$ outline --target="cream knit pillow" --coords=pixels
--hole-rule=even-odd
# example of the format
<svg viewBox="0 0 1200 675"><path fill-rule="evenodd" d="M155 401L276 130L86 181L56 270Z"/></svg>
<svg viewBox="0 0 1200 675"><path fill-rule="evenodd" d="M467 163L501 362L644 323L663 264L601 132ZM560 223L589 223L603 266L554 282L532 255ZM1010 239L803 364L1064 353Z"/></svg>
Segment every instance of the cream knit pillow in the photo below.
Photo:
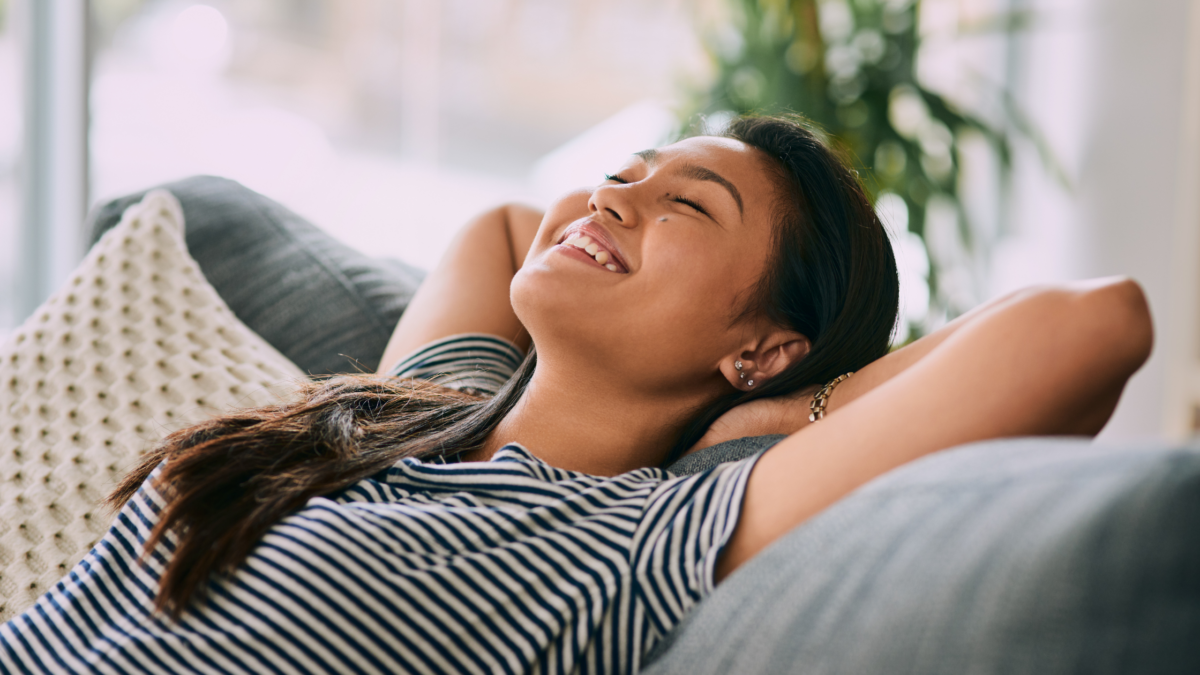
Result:
<svg viewBox="0 0 1200 675"><path fill-rule="evenodd" d="M0 623L22 611L59 580L104 535L111 516L97 505L143 451L171 430L233 408L263 405L277 400L303 373L236 318L206 280L185 248L181 207L170 193L156 190L126 211L120 224L100 239L65 285L0 347Z"/></svg>

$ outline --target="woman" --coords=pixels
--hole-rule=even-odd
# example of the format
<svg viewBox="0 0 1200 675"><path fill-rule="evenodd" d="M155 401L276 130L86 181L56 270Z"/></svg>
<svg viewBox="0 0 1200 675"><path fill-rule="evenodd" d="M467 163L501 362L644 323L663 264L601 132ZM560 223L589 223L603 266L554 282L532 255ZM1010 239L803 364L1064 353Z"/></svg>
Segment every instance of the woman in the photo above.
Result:
<svg viewBox="0 0 1200 675"><path fill-rule="evenodd" d="M714 586L771 542L872 478L921 455L970 441L1025 434L1095 434L1110 416L1126 380L1147 357L1152 336L1141 290L1125 279L1017 293L984 306L902 350L886 353L898 302L895 264L885 235L854 175L794 119L737 120L722 137L699 137L635 156L597 187L568 194L542 215L516 206L500 209L468 225L414 299L384 355L391 377L337 378L308 386L296 403L232 415L171 435L128 477L112 499L123 508L109 534L54 592L0 630L0 668L7 670L193 671L635 672L643 656ZM680 454L728 439L770 433L789 436L762 456L680 479L655 468Z"/></svg>

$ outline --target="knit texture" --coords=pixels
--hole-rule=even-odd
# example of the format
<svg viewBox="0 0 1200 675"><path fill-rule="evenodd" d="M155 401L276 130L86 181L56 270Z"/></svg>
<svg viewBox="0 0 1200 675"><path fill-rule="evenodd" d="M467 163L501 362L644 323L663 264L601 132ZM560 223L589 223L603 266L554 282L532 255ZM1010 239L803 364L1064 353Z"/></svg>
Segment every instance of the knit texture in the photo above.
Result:
<svg viewBox="0 0 1200 675"><path fill-rule="evenodd" d="M238 320L205 279L183 243L183 213L173 195L157 190L126 211L121 222L97 243L65 285L12 334L0 351L0 623L21 612L58 581L105 534L112 515L98 505L142 452L171 431L234 408L265 405L279 400L305 374Z"/></svg>

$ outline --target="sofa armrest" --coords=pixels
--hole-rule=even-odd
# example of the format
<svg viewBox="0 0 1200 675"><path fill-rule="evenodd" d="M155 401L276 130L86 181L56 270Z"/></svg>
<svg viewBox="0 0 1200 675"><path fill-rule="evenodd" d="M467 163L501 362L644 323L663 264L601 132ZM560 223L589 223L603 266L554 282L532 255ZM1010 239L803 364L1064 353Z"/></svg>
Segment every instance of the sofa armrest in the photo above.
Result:
<svg viewBox="0 0 1200 675"><path fill-rule="evenodd" d="M973 444L929 456L877 479L779 540L724 581L654 653L647 675L823 673L883 674L1038 673L1198 673L1200 663L1200 448L1101 447L1079 440L1033 438Z"/></svg>

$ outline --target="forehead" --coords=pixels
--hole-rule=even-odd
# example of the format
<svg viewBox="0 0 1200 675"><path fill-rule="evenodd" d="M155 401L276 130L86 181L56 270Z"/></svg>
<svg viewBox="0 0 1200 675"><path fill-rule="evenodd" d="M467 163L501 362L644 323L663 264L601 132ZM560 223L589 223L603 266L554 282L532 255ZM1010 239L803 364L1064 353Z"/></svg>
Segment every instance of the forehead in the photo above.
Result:
<svg viewBox="0 0 1200 675"><path fill-rule="evenodd" d="M698 136L685 139L658 149L659 153L678 154L692 154L696 156L726 157L731 159L737 157L749 158L760 151L741 141L733 139L713 136Z"/></svg>
<svg viewBox="0 0 1200 675"><path fill-rule="evenodd" d="M763 171L766 167L767 156L756 148L734 139L705 136L689 138L654 150L658 163L674 160L685 160L695 162L701 162L714 169L719 165L734 170Z"/></svg>

